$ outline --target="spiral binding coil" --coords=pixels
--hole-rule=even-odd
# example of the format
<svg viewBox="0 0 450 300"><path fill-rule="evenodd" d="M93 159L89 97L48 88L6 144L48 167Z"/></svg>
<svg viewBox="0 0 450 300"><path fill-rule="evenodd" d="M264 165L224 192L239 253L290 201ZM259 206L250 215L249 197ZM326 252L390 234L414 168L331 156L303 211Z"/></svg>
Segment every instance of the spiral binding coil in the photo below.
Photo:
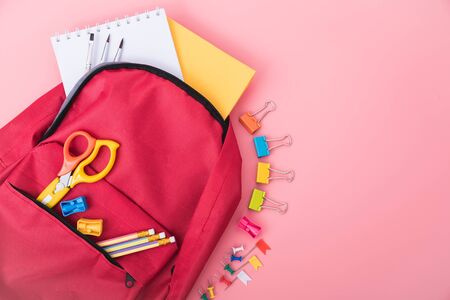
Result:
<svg viewBox="0 0 450 300"><path fill-rule="evenodd" d="M152 13L157 16L161 16L161 8L157 7L153 11L147 10L141 13L136 13L132 16L125 15L122 19L117 18L111 23L108 19L103 23L96 23L96 25L91 27L87 26L82 30L76 27L74 31L66 31L62 34L57 33L53 36L57 43L64 39L69 40L75 37L81 37L83 30L86 34L90 34L91 31L96 32L101 32L103 24L105 26L107 26L103 29L110 30L114 26L120 27L123 24L129 25L132 21L140 22L144 18L149 19Z"/></svg>

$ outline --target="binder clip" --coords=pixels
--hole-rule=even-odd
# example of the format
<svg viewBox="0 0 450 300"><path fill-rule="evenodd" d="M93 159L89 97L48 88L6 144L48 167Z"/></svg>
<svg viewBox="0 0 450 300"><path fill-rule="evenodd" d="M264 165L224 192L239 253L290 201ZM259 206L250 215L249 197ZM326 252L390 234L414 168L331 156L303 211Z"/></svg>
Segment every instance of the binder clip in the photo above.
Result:
<svg viewBox="0 0 450 300"><path fill-rule="evenodd" d="M255 188L256 189L253 189L252 195L249 204L249 209L259 212L264 208L274 210L280 213L280 214L284 214L287 212L288 208L288 203L284 202L280 202L266 197L266 192L263 191ZM273 204L274 205L266 205L263 203L268 202L269 202Z"/></svg>
<svg viewBox="0 0 450 300"><path fill-rule="evenodd" d="M259 183L264 184L268 184L270 180L285 180L289 182L293 181L295 177L295 172L292 170L285 171L274 169L270 167L270 163L260 162L258 162L257 167L257 171L256 182ZM276 176L270 176L271 172L280 174L282 175ZM281 176L284 175L286 176Z"/></svg>
<svg viewBox="0 0 450 300"><path fill-rule="evenodd" d="M77 230L86 235L100 236L102 233L103 224L103 220L101 219L90 219L82 218L77 221Z"/></svg>
<svg viewBox="0 0 450 300"><path fill-rule="evenodd" d="M87 210L87 206L86 197L82 196L81 196L71 200L69 200L60 202L61 211L64 217L68 216L75 213L83 212Z"/></svg>
<svg viewBox="0 0 450 300"><path fill-rule="evenodd" d="M245 216L243 216L239 223L239 227L250 234L254 239L257 235L258 235L261 230L261 227L253 223Z"/></svg>
<svg viewBox="0 0 450 300"><path fill-rule="evenodd" d="M241 246L237 247L232 247L233 255L235 255L239 252L240 252L244 251L244 247L241 243Z"/></svg>
<svg viewBox="0 0 450 300"><path fill-rule="evenodd" d="M254 143L258 159L259 158L264 157L270 155L270 150L272 150L279 147L292 145L292 138L290 135L286 135L286 136L278 138L273 138L269 139L268 140L266 136L260 136L254 137ZM273 146L269 146L269 143L272 142L281 141L285 141L283 140L288 140L286 141Z"/></svg>
<svg viewBox="0 0 450 300"><path fill-rule="evenodd" d="M276 105L273 101L269 101L265 103L264 107L253 113L248 112L240 116L239 120L243 127L251 134L255 133L255 132L261 128L261 124L260 123L267 115L268 114L273 111L276 110ZM256 115L264 111L263 115L258 119L260 120L256 119Z"/></svg>

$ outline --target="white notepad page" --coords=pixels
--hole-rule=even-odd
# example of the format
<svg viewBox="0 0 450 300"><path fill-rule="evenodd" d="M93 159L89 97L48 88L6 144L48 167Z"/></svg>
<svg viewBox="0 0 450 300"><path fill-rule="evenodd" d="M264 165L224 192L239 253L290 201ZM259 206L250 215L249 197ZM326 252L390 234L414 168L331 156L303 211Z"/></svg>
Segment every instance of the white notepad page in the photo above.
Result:
<svg viewBox="0 0 450 300"><path fill-rule="evenodd" d="M110 34L110 42L107 51L106 62L112 61L123 37L124 41L120 61L127 62L146 64L159 68L168 72L183 80L180 66L164 9L157 9L148 12L117 20L81 30L52 37L51 39L66 94L67 96L77 82L85 73L90 33L95 34L92 56L92 68L99 63L108 34Z"/></svg>

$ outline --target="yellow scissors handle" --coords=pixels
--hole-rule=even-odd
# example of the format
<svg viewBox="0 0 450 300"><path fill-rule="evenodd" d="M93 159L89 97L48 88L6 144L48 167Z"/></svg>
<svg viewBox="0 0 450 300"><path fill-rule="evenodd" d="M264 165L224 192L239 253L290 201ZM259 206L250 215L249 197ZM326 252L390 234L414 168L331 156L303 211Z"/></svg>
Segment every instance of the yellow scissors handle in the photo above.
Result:
<svg viewBox="0 0 450 300"><path fill-rule="evenodd" d="M37 198L37 200L41 202L51 208L64 198L64 196L70 191L69 187L64 187L57 192L55 192L57 185L59 182L59 177L57 177L45 188Z"/></svg>
<svg viewBox="0 0 450 300"><path fill-rule="evenodd" d="M104 178L110 172L113 167L115 163L116 158L117 150L120 146L117 142L110 140L96 140L94 148L91 154L85 160L81 161L73 172L72 179L70 183L70 189L80 183L93 183L98 181ZM110 156L109 161L105 168L97 174L93 175L88 175L85 171L85 167L94 161L100 151L101 147L107 147L110 152Z"/></svg>

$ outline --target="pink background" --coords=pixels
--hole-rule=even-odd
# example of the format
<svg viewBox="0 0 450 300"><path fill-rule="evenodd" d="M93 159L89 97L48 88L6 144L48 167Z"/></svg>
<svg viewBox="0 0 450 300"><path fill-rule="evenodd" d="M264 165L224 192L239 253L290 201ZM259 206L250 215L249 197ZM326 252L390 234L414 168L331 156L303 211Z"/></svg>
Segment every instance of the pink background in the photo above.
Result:
<svg viewBox="0 0 450 300"><path fill-rule="evenodd" d="M254 80L232 115L244 159L243 201L195 288L190 298L198 298L197 288L206 286L206 279L221 268L219 262L231 246L241 243L252 246L251 238L236 228L237 221L246 211L247 200L254 183L256 160L250 136L236 121L240 113L257 108L268 98L276 101L279 108L265 120L261 133L274 136L290 133L294 138L294 147L276 150L268 159L275 167L296 169L298 178L292 183L276 182L264 188L272 198L290 202L289 212L282 217L271 211L248 214L265 228L262 236L274 249L266 256L258 254L265 266L258 272L248 271L253 280L247 288L238 282L224 293L218 287L219 299L408 299L450 299L450 116L450 1L434 0L252 1L142 1L105 0L25 1L1 0L0 5L0 21L2 68L0 83L0 126L4 125L39 96L60 81L49 38L54 33L159 6L165 7L169 15L257 70Z"/></svg>

